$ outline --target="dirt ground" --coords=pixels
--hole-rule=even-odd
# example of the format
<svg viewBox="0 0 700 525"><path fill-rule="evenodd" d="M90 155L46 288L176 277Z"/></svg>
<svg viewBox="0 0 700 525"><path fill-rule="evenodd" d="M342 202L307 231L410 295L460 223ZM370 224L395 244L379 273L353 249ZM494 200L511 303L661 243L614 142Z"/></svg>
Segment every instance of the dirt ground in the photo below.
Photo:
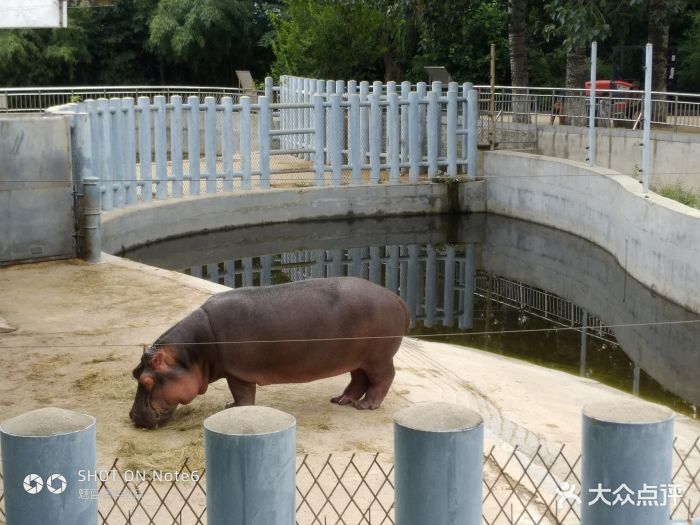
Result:
<svg viewBox="0 0 700 525"><path fill-rule="evenodd" d="M97 418L98 466L108 468L117 456L123 468L175 469L188 457L193 467L203 466L202 420L223 408L231 396L222 380L186 407L180 407L170 424L154 431L136 429L127 416L137 385L130 372L137 364L144 346L222 287L183 275L108 256L103 264L93 265L75 261L21 265L0 269L0 317L17 330L0 334L0 421L39 407L54 406L91 414ZM380 452L391 456L393 440L393 413L416 402L438 400L462 403L481 412L485 420L488 443L533 450L539 445L553 452L563 443L576 452L580 439L580 411L585 402L628 397L624 394L586 379L473 350L405 338L396 360L397 377L381 409L370 412L330 404L329 399L344 389L349 377L343 376L301 385L275 385L258 388L258 403L285 411L297 418L298 452L311 454ZM700 424L679 415L675 428L681 444L691 442L700 432Z"/></svg>

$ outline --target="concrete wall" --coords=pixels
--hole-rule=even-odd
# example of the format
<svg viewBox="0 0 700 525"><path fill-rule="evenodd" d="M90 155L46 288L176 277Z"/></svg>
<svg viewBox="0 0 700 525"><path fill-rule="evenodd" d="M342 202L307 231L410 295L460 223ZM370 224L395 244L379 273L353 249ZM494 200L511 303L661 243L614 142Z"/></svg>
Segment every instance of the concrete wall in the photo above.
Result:
<svg viewBox="0 0 700 525"><path fill-rule="evenodd" d="M700 157L700 134L652 131L650 150L650 183L654 188L680 182L686 188L700 194L700 170L697 165L697 161ZM597 128L596 133L596 165L614 170L627 175L635 175L642 167L642 131L611 128ZM570 126L546 126L538 129L538 139L537 154L583 162L588 158L588 129Z"/></svg>
<svg viewBox="0 0 700 525"><path fill-rule="evenodd" d="M0 119L0 264L6 263L54 258L67 258L75 255L73 229L70 129L69 121L64 117L13 116Z"/></svg>
<svg viewBox="0 0 700 525"><path fill-rule="evenodd" d="M645 197L641 192L641 185L634 179L603 168L589 168L581 163L531 154L510 152L486 152L484 170L487 179L487 212L523 219L546 225L576 234L604 248L634 277L654 291L693 311L700 311L700 210L693 210L674 201L652 194Z"/></svg>
<svg viewBox="0 0 700 525"><path fill-rule="evenodd" d="M484 212L485 194L485 181L475 181L461 184L429 184L373 185L260 190L251 192L219 194L175 199L144 205L133 206L102 213L102 240L104 252L113 253L159 240L181 236L197 232L212 231L241 226L276 223L294 220L311 220L346 217L437 214L451 212Z"/></svg>
<svg viewBox="0 0 700 525"><path fill-rule="evenodd" d="M700 374L700 361L697 357L697 325L693 323L672 325L637 325L641 321L688 321L698 318L696 314L671 303L634 279L626 278L623 268L615 262L610 254L602 249L592 246L582 238L549 228L488 214L486 217L480 267L499 275L530 284L570 300L614 327L615 337L631 360L668 390L695 403L700 403L700 390L697 385ZM630 368L629 385L633 386L633 372Z"/></svg>

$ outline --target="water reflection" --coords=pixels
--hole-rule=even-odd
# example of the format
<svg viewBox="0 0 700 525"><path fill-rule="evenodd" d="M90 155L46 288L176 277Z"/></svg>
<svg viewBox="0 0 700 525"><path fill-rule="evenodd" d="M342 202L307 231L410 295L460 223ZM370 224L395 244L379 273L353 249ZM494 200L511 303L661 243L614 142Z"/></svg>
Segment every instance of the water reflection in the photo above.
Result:
<svg viewBox="0 0 700 525"><path fill-rule="evenodd" d="M413 333L509 355L580 374L668 404L697 418L696 406L700 401L699 324L644 324L662 321L688 321L699 317L658 296L626 275L609 254L581 239L559 231L497 216L474 215L467 217L394 218L274 225L212 233L160 243L125 254L129 257L149 264L174 269L232 287L265 285L311 278L349 275L366 278L400 294L409 306Z"/></svg>

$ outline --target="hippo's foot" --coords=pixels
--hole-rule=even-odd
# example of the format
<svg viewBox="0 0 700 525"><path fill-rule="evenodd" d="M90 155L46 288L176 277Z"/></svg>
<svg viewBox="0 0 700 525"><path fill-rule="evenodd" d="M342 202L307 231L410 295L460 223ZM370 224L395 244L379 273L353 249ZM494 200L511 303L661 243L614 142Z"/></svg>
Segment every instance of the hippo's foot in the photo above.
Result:
<svg viewBox="0 0 700 525"><path fill-rule="evenodd" d="M359 410L374 410L380 407L381 403L381 400L377 401L378 400L367 399L366 397L356 402L355 401L354 406Z"/></svg>
<svg viewBox="0 0 700 525"><path fill-rule="evenodd" d="M250 406L256 404L253 402L240 402L233 400L225 404L226 409L235 407L246 406Z"/></svg>
<svg viewBox="0 0 700 525"><path fill-rule="evenodd" d="M354 398L344 394L342 394L331 398L331 402L340 405L351 405L357 403L357 399L354 399Z"/></svg>

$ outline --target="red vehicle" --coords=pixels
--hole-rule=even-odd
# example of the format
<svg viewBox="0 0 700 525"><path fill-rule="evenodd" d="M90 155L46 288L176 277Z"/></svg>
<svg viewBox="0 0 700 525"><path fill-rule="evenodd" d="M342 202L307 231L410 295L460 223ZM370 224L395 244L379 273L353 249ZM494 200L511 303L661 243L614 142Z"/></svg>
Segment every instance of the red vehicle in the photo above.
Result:
<svg viewBox="0 0 700 525"><path fill-rule="evenodd" d="M639 119L641 107L641 94L637 92L626 93L640 89L632 83L620 80L616 81L604 80L596 80L597 117L605 119L628 121L633 124ZM590 97L590 81L585 82L585 96Z"/></svg>

